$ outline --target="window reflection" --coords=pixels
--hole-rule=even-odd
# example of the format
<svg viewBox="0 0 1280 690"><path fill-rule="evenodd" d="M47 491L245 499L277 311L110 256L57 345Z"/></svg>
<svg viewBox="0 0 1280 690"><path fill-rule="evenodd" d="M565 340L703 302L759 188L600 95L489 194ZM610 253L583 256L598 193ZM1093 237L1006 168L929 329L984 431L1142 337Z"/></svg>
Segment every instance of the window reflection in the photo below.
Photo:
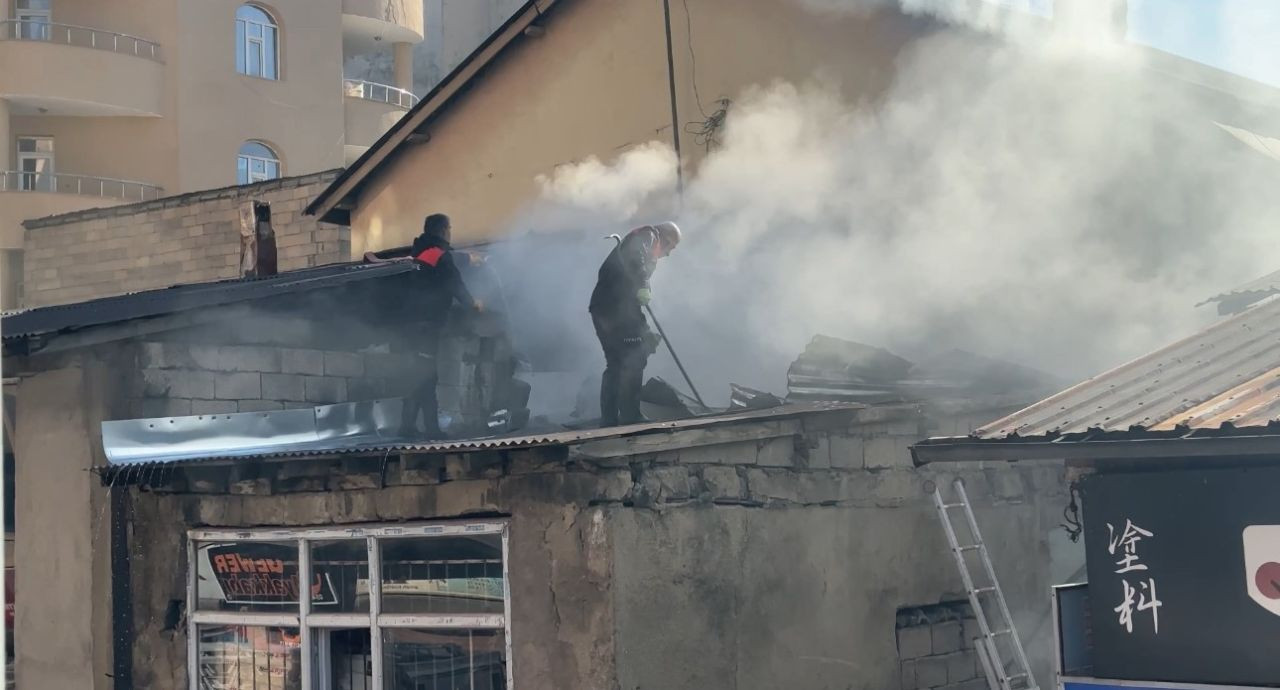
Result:
<svg viewBox="0 0 1280 690"><path fill-rule="evenodd" d="M505 636L501 631L437 631L405 629L389 629L383 631L383 647L385 684L386 690L501 690L505 688L506 663Z"/></svg>

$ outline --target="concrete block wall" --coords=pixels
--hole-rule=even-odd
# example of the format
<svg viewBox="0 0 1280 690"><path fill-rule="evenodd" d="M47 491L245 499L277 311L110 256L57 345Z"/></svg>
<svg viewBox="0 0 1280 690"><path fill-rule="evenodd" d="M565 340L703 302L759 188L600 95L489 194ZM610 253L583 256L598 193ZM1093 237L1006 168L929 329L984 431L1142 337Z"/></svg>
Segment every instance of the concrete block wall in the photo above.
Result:
<svg viewBox="0 0 1280 690"><path fill-rule="evenodd" d="M955 601L917 607L903 608L898 611L896 629L898 656L901 674L901 690L987 690L988 686L974 648L974 640L979 634L976 618L967 602Z"/></svg>
<svg viewBox="0 0 1280 690"><path fill-rule="evenodd" d="M136 418L221 414L276 410L405 396L417 380L412 376L420 360L413 354L318 349L268 344L215 345L178 341L153 340L137 343L138 379L129 394L129 411ZM454 334L442 339L438 391L442 413L456 420L473 420L488 414L487 404L492 397L493 377L485 378L482 371L496 365L477 359L484 347L482 338Z"/></svg>
<svg viewBox="0 0 1280 690"><path fill-rule="evenodd" d="M186 596L171 564L189 527L332 525L484 515L510 515L513 619L521 632L512 655L517 684L522 688L601 687L704 688L839 687L968 690L984 687L969 642L975 634L967 614L904 620L902 608L958 601L964 595L929 499L927 485L964 477L988 542L1001 545L992 555L1038 675L1047 684L1052 633L1046 625L1052 554L1045 549L1046 535L1057 527L1067 492L1061 466L915 468L898 447L922 421L918 409L895 407L808 414L550 446L449 453L380 453L375 456L179 468L141 476L149 490L133 494L138 512L131 540L168 546L154 554L143 548L132 558L136 612L135 670L162 678L182 677L184 635L161 630L164 609ZM607 558L581 573L584 544L611 543Z"/></svg>
<svg viewBox="0 0 1280 690"><path fill-rule="evenodd" d="M24 245L24 306L31 307L65 303L189 283L239 277L240 247L239 208L250 199L270 203L277 242L279 270L284 271L350 260L349 228L321 223L302 213L308 202L337 176L337 170L187 194L114 207L93 209L26 221Z"/></svg>

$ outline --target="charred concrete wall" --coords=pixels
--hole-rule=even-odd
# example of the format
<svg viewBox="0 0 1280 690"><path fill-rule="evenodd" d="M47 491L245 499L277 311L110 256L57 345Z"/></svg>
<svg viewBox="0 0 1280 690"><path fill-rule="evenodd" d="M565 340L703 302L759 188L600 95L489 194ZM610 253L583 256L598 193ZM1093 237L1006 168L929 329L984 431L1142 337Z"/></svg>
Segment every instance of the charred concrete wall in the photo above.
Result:
<svg viewBox="0 0 1280 690"><path fill-rule="evenodd" d="M185 670L185 629L166 624L166 613L185 598L180 560L187 530L194 527L308 526L504 515L511 520L512 662L517 688L530 688L899 688L909 659L916 688L972 688L972 667L950 657L965 649L960 623L955 650L900 649L899 610L964 599L962 589L924 485L964 476L1042 683L1049 681L1048 587L1083 563L1081 554L1050 545L1067 492L1060 468L1048 466L937 472L912 468L906 451L923 422L916 408L900 407L804 414L531 449L431 455L401 455L134 471L130 533L136 687L178 688ZM933 674L931 656L956 667Z"/></svg>

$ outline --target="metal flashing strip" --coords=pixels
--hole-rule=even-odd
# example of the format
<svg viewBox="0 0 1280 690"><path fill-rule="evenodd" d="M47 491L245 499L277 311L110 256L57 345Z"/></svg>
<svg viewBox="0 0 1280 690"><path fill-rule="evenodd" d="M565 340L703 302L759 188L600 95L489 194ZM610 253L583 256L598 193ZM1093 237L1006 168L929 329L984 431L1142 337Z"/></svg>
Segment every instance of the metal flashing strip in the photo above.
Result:
<svg viewBox="0 0 1280 690"><path fill-rule="evenodd" d="M310 449L338 451L347 446L395 439L400 421L402 402L399 398L321 406L305 409L115 421L102 423L103 446L110 466L124 466L166 462L210 456L232 458L285 449L302 452Z"/></svg>
<svg viewBox="0 0 1280 690"><path fill-rule="evenodd" d="M201 416L129 420L102 423L103 445L111 468L122 470L160 464L277 459L391 452L437 453L508 449L580 444L589 441L700 429L738 423L762 422L828 412L843 412L862 422L880 421L892 415L915 413L915 406L870 407L851 403L821 402L791 403L778 407L634 425L532 434L513 434L448 441L426 441L399 436L401 399L391 399L324 406L310 409ZM697 445L698 441L682 436L677 442ZM654 448L652 443L636 443L637 447ZM610 450L593 446L592 452Z"/></svg>
<svg viewBox="0 0 1280 690"><path fill-rule="evenodd" d="M1066 690L1113 690L1121 688L1127 688L1135 690L1259 690L1260 686L1249 686L1201 684L1172 683L1156 681L1143 681L1104 679L1080 677L1064 677L1060 678L1060 687Z"/></svg>

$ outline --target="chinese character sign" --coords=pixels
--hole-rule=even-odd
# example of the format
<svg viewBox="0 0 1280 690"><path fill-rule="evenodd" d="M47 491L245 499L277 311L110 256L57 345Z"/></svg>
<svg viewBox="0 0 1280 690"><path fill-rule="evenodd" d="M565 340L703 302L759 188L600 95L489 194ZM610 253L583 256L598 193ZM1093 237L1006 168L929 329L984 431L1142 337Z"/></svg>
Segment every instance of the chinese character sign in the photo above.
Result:
<svg viewBox="0 0 1280 690"><path fill-rule="evenodd" d="M1114 573L1121 575L1122 597L1121 603L1113 609L1118 615L1119 624L1125 628L1126 632L1132 634L1135 614L1150 611L1152 629L1155 634L1159 633L1158 608L1164 604L1157 597L1155 579L1150 573L1146 564L1142 562L1138 547L1144 539L1153 539L1156 535L1126 519L1123 529L1117 530L1113 524L1107 522L1108 538L1108 553L1117 558Z"/></svg>

